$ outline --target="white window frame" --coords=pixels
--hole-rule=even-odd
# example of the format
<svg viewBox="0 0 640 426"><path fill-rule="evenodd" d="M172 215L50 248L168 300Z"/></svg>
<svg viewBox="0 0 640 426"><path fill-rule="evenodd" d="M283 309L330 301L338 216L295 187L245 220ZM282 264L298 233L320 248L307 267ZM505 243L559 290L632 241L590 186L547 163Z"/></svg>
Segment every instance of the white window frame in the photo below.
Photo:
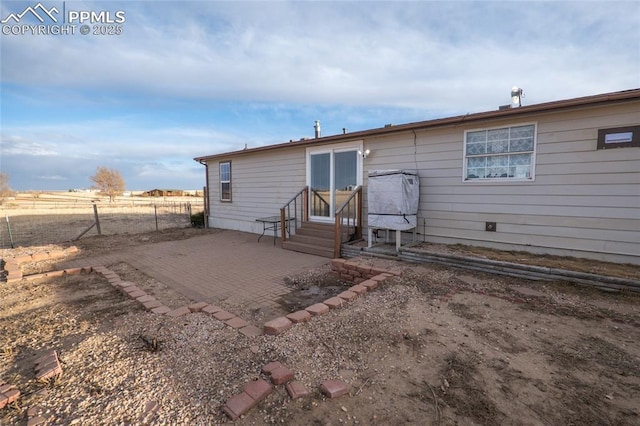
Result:
<svg viewBox="0 0 640 426"><path fill-rule="evenodd" d="M231 161L223 161L219 163L219 195L220 201L225 202L232 202L232 187L231 182L232 178L231 171ZM224 191L223 190L223 184L229 184L229 198L223 198ZM222 171L223 166L228 166L228 179L223 179L223 169Z"/></svg>
<svg viewBox="0 0 640 426"><path fill-rule="evenodd" d="M363 140L356 140L354 141L317 147L307 147L305 151L306 157L306 182L307 186L311 187L311 155L314 154L331 153L331 163L330 167L333 172L334 168L334 154L336 153L348 151L363 151ZM362 186L363 184L363 156L357 155L356 175L357 179L357 185ZM312 217L314 221L322 222L325 221L331 223L335 220L333 209L330 209L330 217L322 217L314 216ZM330 173L330 187L334 189L335 184L334 179L334 173ZM333 190L331 192L330 205L334 206L334 199ZM309 197L309 202L311 202L311 197Z"/></svg>
<svg viewBox="0 0 640 426"><path fill-rule="evenodd" d="M537 122L527 122L514 124L473 129L465 130L464 134L463 147L462 181L469 184L480 183L494 183L535 182L536 151L537 149ZM503 153L485 154L470 156L467 155L467 138L469 133L481 131L487 131L499 129L510 129L516 127L522 127L524 126L534 126L534 131L533 150L529 151L518 151ZM509 155L510 154L531 154L530 171L529 177L501 177L479 178L467 179L467 173L468 158L472 157L489 157Z"/></svg>

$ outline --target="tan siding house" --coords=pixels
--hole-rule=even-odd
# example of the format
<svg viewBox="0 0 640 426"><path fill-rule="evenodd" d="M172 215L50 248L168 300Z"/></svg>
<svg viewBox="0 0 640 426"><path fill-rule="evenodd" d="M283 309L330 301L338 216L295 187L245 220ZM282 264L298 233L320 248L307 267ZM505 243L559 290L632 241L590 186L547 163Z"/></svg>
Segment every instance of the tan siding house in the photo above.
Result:
<svg viewBox="0 0 640 426"><path fill-rule="evenodd" d="M305 185L318 185L324 177L320 169L339 170L339 164L352 164L352 184L364 185L363 219L366 230L366 192L368 171L394 169L417 170L421 182L417 232L421 241L464 244L640 264L640 89L626 91L388 127L353 133L299 141L198 158L196 160L207 165L210 201L209 226L260 233L263 227L254 220L259 217L278 215L280 208ZM221 201L219 164L231 163L231 201ZM329 190L338 190L342 177L326 180L331 183ZM486 231L487 222L496 222L495 231ZM369 149L369 156L348 154Z"/></svg>
<svg viewBox="0 0 640 426"><path fill-rule="evenodd" d="M209 226L219 228L258 233L262 232L262 225L256 222L255 218L278 215L280 207L305 185L305 148L298 145L272 152L252 153L250 149L243 155L224 155L208 161L209 206L210 204ZM219 163L231 162L231 201L221 201Z"/></svg>

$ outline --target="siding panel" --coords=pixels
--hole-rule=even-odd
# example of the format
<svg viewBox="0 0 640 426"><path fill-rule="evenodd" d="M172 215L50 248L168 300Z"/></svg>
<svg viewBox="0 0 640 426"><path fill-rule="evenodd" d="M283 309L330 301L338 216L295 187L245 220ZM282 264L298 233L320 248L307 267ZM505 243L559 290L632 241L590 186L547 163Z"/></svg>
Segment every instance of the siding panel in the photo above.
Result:
<svg viewBox="0 0 640 426"><path fill-rule="evenodd" d="M573 206L562 205L564 206L538 205L533 206L513 205L506 204L502 205L461 203L449 202L451 203L429 203L428 207L434 210L460 212L474 212L488 214L505 213L518 215L525 214L556 216L591 217L605 220L610 218L619 219L638 219L638 209L628 208L592 207L588 209L580 209Z"/></svg>
<svg viewBox="0 0 640 426"><path fill-rule="evenodd" d="M229 158L232 162L232 202L228 203L219 201L219 191L218 160L209 164L209 180L211 192L210 196L211 204L210 223L216 226L248 232L262 233L262 225L254 221L260 217L279 215L282 206L305 185L305 165L304 148L293 148L288 150L272 151L265 153L240 156Z"/></svg>
<svg viewBox="0 0 640 426"><path fill-rule="evenodd" d="M475 224L473 229L484 229L484 222L489 221L494 221L500 224L528 225L545 226L558 226L579 229L585 228L621 230L624 231L636 231L640 230L640 219L635 220L617 219L610 219L604 222L601 219L588 217L562 216L526 215L515 215L499 213L495 214L487 215L475 213L453 212L447 212L428 210L421 213L421 217L430 225L432 220L450 221L453 223L441 222L446 224L446 227L458 227L464 229L470 229L462 224L463 222Z"/></svg>
<svg viewBox="0 0 640 426"><path fill-rule="evenodd" d="M611 196L634 197L640 196L640 186L637 184L620 184L616 185L602 184L568 185L559 183L556 185L504 185L496 186L492 191L493 195L508 196L538 195L561 196ZM445 195L475 195L477 191L474 186L466 185L455 186L453 181L448 184L436 184L431 181L420 195L427 197L440 194Z"/></svg>
<svg viewBox="0 0 640 426"><path fill-rule="evenodd" d="M365 138L362 144L372 152L363 162L365 214L364 218L366 227L367 175L371 170L417 169L421 187L418 230L427 241L474 244L498 248L578 255L606 260L640 262L640 148L596 150L598 129L638 125L640 121L640 100L611 105L590 105L562 111L542 111L519 118L514 116L488 119L483 123L474 122L411 132L406 131ZM217 191L217 162L209 163L212 216L221 218L219 222L256 231L255 217L278 214L279 208L305 185L305 150L301 147L285 147L277 150L235 155L232 159L232 203L219 203ZM520 124L536 123L535 181L463 182L464 131ZM486 232L483 225L488 221L496 221L498 232Z"/></svg>
<svg viewBox="0 0 640 426"><path fill-rule="evenodd" d="M581 208L589 208L607 206L610 208L640 208L640 197L625 197L606 195L595 197L596 196L538 195L506 195L501 194L481 195L475 195L467 194L463 197L458 197L459 201L455 204L464 205L489 205L494 206L498 209L510 210L510 206L515 205L526 208L539 206L543 206L549 208L554 208L558 206ZM447 194L429 194L428 204L450 202L452 197Z"/></svg>
<svg viewBox="0 0 640 426"><path fill-rule="evenodd" d="M545 114L518 122L494 121L486 125L460 126L439 132L419 133L414 147L413 136L378 138L371 142L370 149L381 151L380 157L365 161L365 170L400 168L416 169L416 162L421 182L419 228L428 240L448 238L455 242L496 246L528 248L532 245L551 250L573 249L588 252L610 252L613 260L620 253L638 257L640 236L640 148L597 150L597 129L640 124L640 108L637 103L603 108L587 108L563 113ZM519 182L462 182L464 130L532 123L537 125L535 180ZM497 221L498 233L488 233L483 230L486 221Z"/></svg>

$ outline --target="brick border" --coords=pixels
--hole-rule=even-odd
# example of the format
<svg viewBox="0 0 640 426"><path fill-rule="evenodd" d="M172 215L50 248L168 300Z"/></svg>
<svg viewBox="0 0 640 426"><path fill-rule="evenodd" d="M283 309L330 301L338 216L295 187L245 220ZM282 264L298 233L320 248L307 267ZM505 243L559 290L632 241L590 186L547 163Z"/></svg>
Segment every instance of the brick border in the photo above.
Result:
<svg viewBox="0 0 640 426"><path fill-rule="evenodd" d="M203 301L191 303L191 304L172 309L160 302L153 296L148 294L135 285L135 283L128 281L122 281L118 274L104 266L100 265L91 267L90 270L99 274L106 278L113 287L119 290L128 297L137 301L145 310L158 315L165 315L171 317L181 317L187 315L201 313L206 314L222 322L226 325L248 337L258 336L262 334L261 330L245 321L234 314L224 310L221 308Z"/></svg>
<svg viewBox="0 0 640 426"><path fill-rule="evenodd" d="M59 276L69 274L80 273L82 269L80 268L73 268L62 271L55 271L60 275L49 275L54 273L35 274L27 276L23 276L22 264L29 262L35 262L44 260L48 260L64 258L69 254L76 253L80 250L75 246L72 246L63 250L55 250L35 253L30 255L26 255L4 259L4 270L6 274L6 282L9 283L19 282L24 278L34 279L45 278L49 276Z"/></svg>
<svg viewBox="0 0 640 426"><path fill-rule="evenodd" d="M17 401L21 393L15 385L9 384L5 384L0 381L0 409L1 409L8 405Z"/></svg>
<svg viewBox="0 0 640 426"><path fill-rule="evenodd" d="M375 289L383 282L389 278L400 275L398 273L380 268L372 267L369 265L359 265L358 263L338 258L331 261L332 272L336 274L342 279L346 281L354 282L353 286L334 297L328 299L321 303L317 303L308 307L303 310L291 313L283 317L279 317L269 321L263 325L263 332L267 335L278 335L292 328L293 324L302 323L312 320L313 317L321 315L331 310L340 309L367 292Z"/></svg>
<svg viewBox="0 0 640 426"><path fill-rule="evenodd" d="M332 271L342 279L349 282L353 282L355 284L360 284L365 281L380 275L389 274L386 276L395 276L400 274L395 272L381 268L375 267L368 265L360 264L354 261L340 258L331 260Z"/></svg>
<svg viewBox="0 0 640 426"><path fill-rule="evenodd" d="M121 280L118 274L102 265L79 268L71 268L28 275L23 275L22 264L32 262L63 258L68 255L79 251L75 245L63 250L55 250L35 253L31 255L27 255L4 259L4 267L7 277L6 283L10 284L24 280L34 281L40 279L53 278L84 273L95 272L106 278L110 285L117 289L129 298L138 302L145 310L156 314L177 317L200 312L207 314L215 318L248 337L262 336L262 330L235 315L209 303L201 301L174 309L168 307L151 295L142 290L132 282Z"/></svg>
<svg viewBox="0 0 640 426"><path fill-rule="evenodd" d="M36 379L43 382L47 380L61 375L62 370L56 350L49 350L39 357L35 362L35 367Z"/></svg>
<svg viewBox="0 0 640 426"><path fill-rule="evenodd" d="M244 384L241 392L230 397L222 407L222 411L233 421L241 417L257 405L269 395L273 391L275 386L284 385L291 399L297 399L309 395L311 392L305 388L303 384L294 380L295 372L278 361L272 361L265 365L261 369L261 373L270 379L271 384L262 378L255 379Z"/></svg>
<svg viewBox="0 0 640 426"><path fill-rule="evenodd" d="M137 301L146 310L155 314L179 317L193 313L203 312L212 316L248 337L258 336L263 334L277 335L289 329L293 324L308 321L313 317L339 307L363 294L376 288L378 284L396 273L367 265L362 265L339 258L331 260L332 271L344 280L354 282L354 286L337 296L299 311L266 322L261 329L250 324L237 316L218 307L202 301L174 309L168 307L130 282L121 280L119 275L102 265L83 268L72 268L24 276L21 266L23 263L61 258L79 251L76 246L72 246L65 250L54 250L46 252L41 252L5 260L5 268L7 275L7 283L19 282L23 279L33 280L58 277L75 274L96 272L106 278L110 284L128 297Z"/></svg>

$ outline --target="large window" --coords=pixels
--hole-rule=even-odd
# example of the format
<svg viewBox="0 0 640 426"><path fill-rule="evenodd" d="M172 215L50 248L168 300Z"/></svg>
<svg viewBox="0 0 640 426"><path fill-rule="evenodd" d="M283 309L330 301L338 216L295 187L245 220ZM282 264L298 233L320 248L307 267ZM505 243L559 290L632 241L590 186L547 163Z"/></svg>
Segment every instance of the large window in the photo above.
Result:
<svg viewBox="0 0 640 426"><path fill-rule="evenodd" d="M231 202L231 162L221 162L219 165L219 171L220 193L220 200Z"/></svg>
<svg viewBox="0 0 640 426"><path fill-rule="evenodd" d="M536 134L536 127L534 123L529 125L470 131L465 133L464 176L464 181L491 180L532 180L534 175L534 153Z"/></svg>

